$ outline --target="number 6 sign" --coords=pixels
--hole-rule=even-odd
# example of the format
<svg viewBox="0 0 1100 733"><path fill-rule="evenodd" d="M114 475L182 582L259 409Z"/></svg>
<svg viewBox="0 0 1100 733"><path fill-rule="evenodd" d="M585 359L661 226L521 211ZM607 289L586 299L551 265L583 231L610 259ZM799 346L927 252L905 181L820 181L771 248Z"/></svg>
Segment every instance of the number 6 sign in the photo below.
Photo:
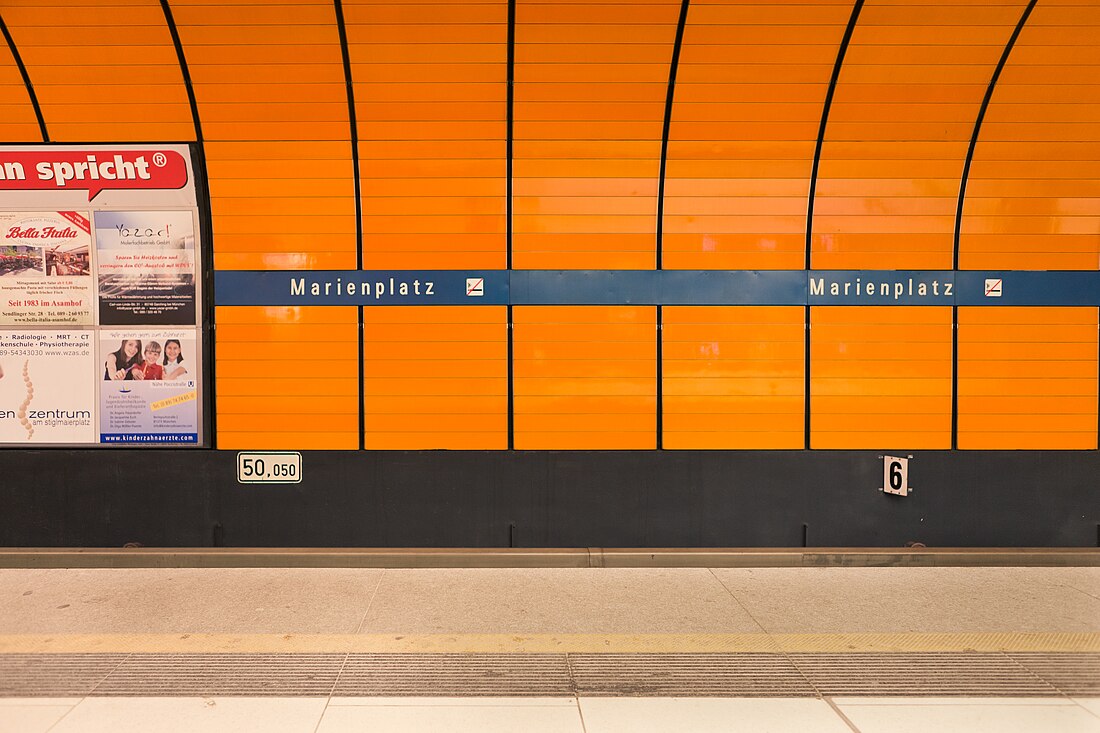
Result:
<svg viewBox="0 0 1100 733"><path fill-rule="evenodd" d="M911 490L908 484L908 469L909 457L883 456L883 485L880 491L901 496L907 496Z"/></svg>

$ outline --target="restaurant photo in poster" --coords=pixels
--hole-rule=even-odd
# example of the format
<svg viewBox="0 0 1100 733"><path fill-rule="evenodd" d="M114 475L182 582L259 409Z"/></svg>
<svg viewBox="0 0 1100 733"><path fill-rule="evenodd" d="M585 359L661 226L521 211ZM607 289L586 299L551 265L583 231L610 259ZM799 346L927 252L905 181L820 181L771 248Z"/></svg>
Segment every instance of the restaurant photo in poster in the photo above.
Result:
<svg viewBox="0 0 1100 733"><path fill-rule="evenodd" d="M87 212L64 211L18 212L0 212L0 325L39 325L64 324L87 325L92 324L94 291L90 260L91 231Z"/></svg>
<svg viewBox="0 0 1100 733"><path fill-rule="evenodd" d="M94 361L94 346L91 331L23 330L0 330L0 443L7 445L46 444L92 444L96 443L94 409L96 383L92 373Z"/></svg>
<svg viewBox="0 0 1100 733"><path fill-rule="evenodd" d="M97 256L100 325L189 325L196 323L195 250L195 229L192 211L98 211L94 214Z"/></svg>
<svg viewBox="0 0 1100 733"><path fill-rule="evenodd" d="M99 364L96 369L101 384L99 410L100 442L106 444L196 444L199 440L199 366L201 362L197 347L197 331L193 329L167 330L132 329L99 331Z"/></svg>

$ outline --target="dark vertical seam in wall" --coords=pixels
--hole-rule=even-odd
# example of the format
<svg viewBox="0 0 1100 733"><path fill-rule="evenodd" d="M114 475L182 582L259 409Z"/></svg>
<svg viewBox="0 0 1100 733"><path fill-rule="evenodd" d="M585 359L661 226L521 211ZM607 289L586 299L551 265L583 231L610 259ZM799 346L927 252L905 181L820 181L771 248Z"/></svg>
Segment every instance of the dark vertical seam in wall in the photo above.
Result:
<svg viewBox="0 0 1100 733"><path fill-rule="evenodd" d="M213 229L208 170L201 119L188 64L176 23L168 0L161 0L161 8L175 49L191 112L194 126L196 155L192 157L192 164L202 168L201 190L196 190L196 196L202 198L199 208L202 213L202 227L205 234L200 241L203 257L203 289L205 304L203 311L203 341L205 348L203 389L209 403L203 406L209 408L209 442L212 448L217 448L216 407L216 381L213 377L216 361L216 330L213 282Z"/></svg>
<svg viewBox="0 0 1100 733"><path fill-rule="evenodd" d="M357 121L352 72L345 20L341 0L333 0L343 63L347 96L356 226L357 269L363 270L363 223ZM357 310L358 362L358 433L360 449L365 449L365 331L363 306L359 306Z"/></svg>
<svg viewBox="0 0 1100 733"><path fill-rule="evenodd" d="M659 450L663 449L663 305L656 305L656 448Z"/></svg>
<svg viewBox="0 0 1100 733"><path fill-rule="evenodd" d="M812 270L812 232L817 181L822 150L832 102L845 56L865 0L856 0L838 51L824 103L815 149L810 180L806 226L805 257L805 269Z"/></svg>
<svg viewBox="0 0 1100 733"><path fill-rule="evenodd" d="M357 309L358 362L357 374L358 378L358 419L359 447L360 451L366 449L365 436L365 335L364 306L360 305Z"/></svg>
<svg viewBox="0 0 1100 733"><path fill-rule="evenodd" d="M670 63L662 136L656 215L655 270L663 270L663 232L665 190L669 141L675 92L675 86L690 0L682 0ZM663 374L663 305L656 305L656 370L655 374L656 406L656 450L664 449L663 432L663 399L664 395Z"/></svg>
<svg viewBox="0 0 1100 733"><path fill-rule="evenodd" d="M174 17L168 0L161 0L161 7L175 48L191 111L195 128L196 139L205 165L204 138L198 106L185 54Z"/></svg>
<svg viewBox="0 0 1100 733"><path fill-rule="evenodd" d="M354 87L345 20L341 0L334 0L334 5L342 56L348 104L350 142L353 171L353 183L355 199L357 258L357 269L363 269L363 234L360 167L358 144L357 118L354 91Z"/></svg>
<svg viewBox="0 0 1100 733"><path fill-rule="evenodd" d="M513 305L508 305L506 310L507 344L507 388L508 392L507 399L507 450L515 450L514 412L514 372L513 368L514 352L514 320Z"/></svg>
<svg viewBox="0 0 1100 733"><path fill-rule="evenodd" d="M961 230L964 202L969 175L976 146L984 119L998 80L1015 44L1038 0L1030 0L1007 43L991 78L977 116L961 175L954 230L953 255L953 270L959 270Z"/></svg>
<svg viewBox="0 0 1100 733"><path fill-rule="evenodd" d="M810 392L811 379L810 368L810 352L811 338L810 325L811 307L806 304L804 312L804 448L808 450L811 446L811 425Z"/></svg>
<svg viewBox="0 0 1100 733"><path fill-rule="evenodd" d="M510 0L508 7L507 55L506 124L506 269L512 269L513 250L513 159L514 113L516 0Z"/></svg>
<svg viewBox="0 0 1100 733"><path fill-rule="evenodd" d="M959 308L956 304L952 309L952 393L951 416L951 450L958 450L958 433L959 421L958 417L959 375L959 364L958 360L959 352L958 338L959 332Z"/></svg>
<svg viewBox="0 0 1100 733"><path fill-rule="evenodd" d="M29 74L2 15L0 15L0 29L8 45L23 80L31 104L36 116L43 142L50 142L47 126Z"/></svg>
<svg viewBox="0 0 1100 733"><path fill-rule="evenodd" d="M662 135L662 141L659 171L659 184L657 200L655 266L657 270L661 270L663 266L663 221L668 148L674 100L675 86L680 55L690 0L682 0L678 22L670 64L668 85Z"/></svg>
<svg viewBox="0 0 1100 733"><path fill-rule="evenodd" d="M513 156L514 122L515 50L516 0L509 0L508 12L506 92L506 268L511 271L513 264ZM514 405L515 401L514 388L514 314L512 305L507 306L507 450L515 450Z"/></svg>
<svg viewBox="0 0 1100 733"><path fill-rule="evenodd" d="M847 51L865 0L856 0L840 44L824 102L811 171L807 210L804 266L807 271L812 270L812 233L817 182L821 155L832 101ZM811 361L810 354L811 336L810 305L805 306L804 372L804 443L806 450L811 447Z"/></svg>

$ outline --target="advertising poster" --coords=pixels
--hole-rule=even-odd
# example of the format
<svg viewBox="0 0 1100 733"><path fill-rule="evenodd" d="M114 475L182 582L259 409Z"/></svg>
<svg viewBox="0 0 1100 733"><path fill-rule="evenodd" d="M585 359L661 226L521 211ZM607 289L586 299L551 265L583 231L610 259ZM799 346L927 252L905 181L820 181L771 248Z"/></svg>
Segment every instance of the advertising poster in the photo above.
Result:
<svg viewBox="0 0 1100 733"><path fill-rule="evenodd" d="M0 446L15 447L35 444L85 446L200 446L202 405L202 222L198 214L193 152L188 144L152 144L134 145L48 144L0 145Z"/></svg>
<svg viewBox="0 0 1100 733"><path fill-rule="evenodd" d="M195 252L195 231L192 211L98 211L94 214L98 268L100 325L181 325L196 323Z"/></svg>
<svg viewBox="0 0 1100 733"><path fill-rule="evenodd" d="M100 330L99 335L99 363L95 370L100 381L99 442L105 444L196 444L199 436L199 360L197 333L195 329L163 330L135 329L131 330Z"/></svg>
<svg viewBox="0 0 1100 733"><path fill-rule="evenodd" d="M75 444L96 442L94 411L95 381L92 374L94 366L94 345L91 331L25 330L0 329L0 442L11 444Z"/></svg>
<svg viewBox="0 0 1100 733"><path fill-rule="evenodd" d="M91 231L87 212L70 211L0 212L0 325L36 324L41 325L67 324L88 325L92 323L94 294L90 258Z"/></svg>

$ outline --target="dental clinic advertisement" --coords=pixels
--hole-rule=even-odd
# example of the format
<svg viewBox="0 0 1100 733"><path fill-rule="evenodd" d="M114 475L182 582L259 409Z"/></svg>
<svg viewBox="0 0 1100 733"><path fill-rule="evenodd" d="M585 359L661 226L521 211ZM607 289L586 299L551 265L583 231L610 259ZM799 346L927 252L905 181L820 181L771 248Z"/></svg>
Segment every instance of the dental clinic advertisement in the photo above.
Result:
<svg viewBox="0 0 1100 733"><path fill-rule="evenodd" d="M102 330L99 334L99 360L102 364L99 412L99 441L104 444L155 445L193 444L198 442L199 426L197 361L191 361L196 357L197 331L193 330Z"/></svg>

